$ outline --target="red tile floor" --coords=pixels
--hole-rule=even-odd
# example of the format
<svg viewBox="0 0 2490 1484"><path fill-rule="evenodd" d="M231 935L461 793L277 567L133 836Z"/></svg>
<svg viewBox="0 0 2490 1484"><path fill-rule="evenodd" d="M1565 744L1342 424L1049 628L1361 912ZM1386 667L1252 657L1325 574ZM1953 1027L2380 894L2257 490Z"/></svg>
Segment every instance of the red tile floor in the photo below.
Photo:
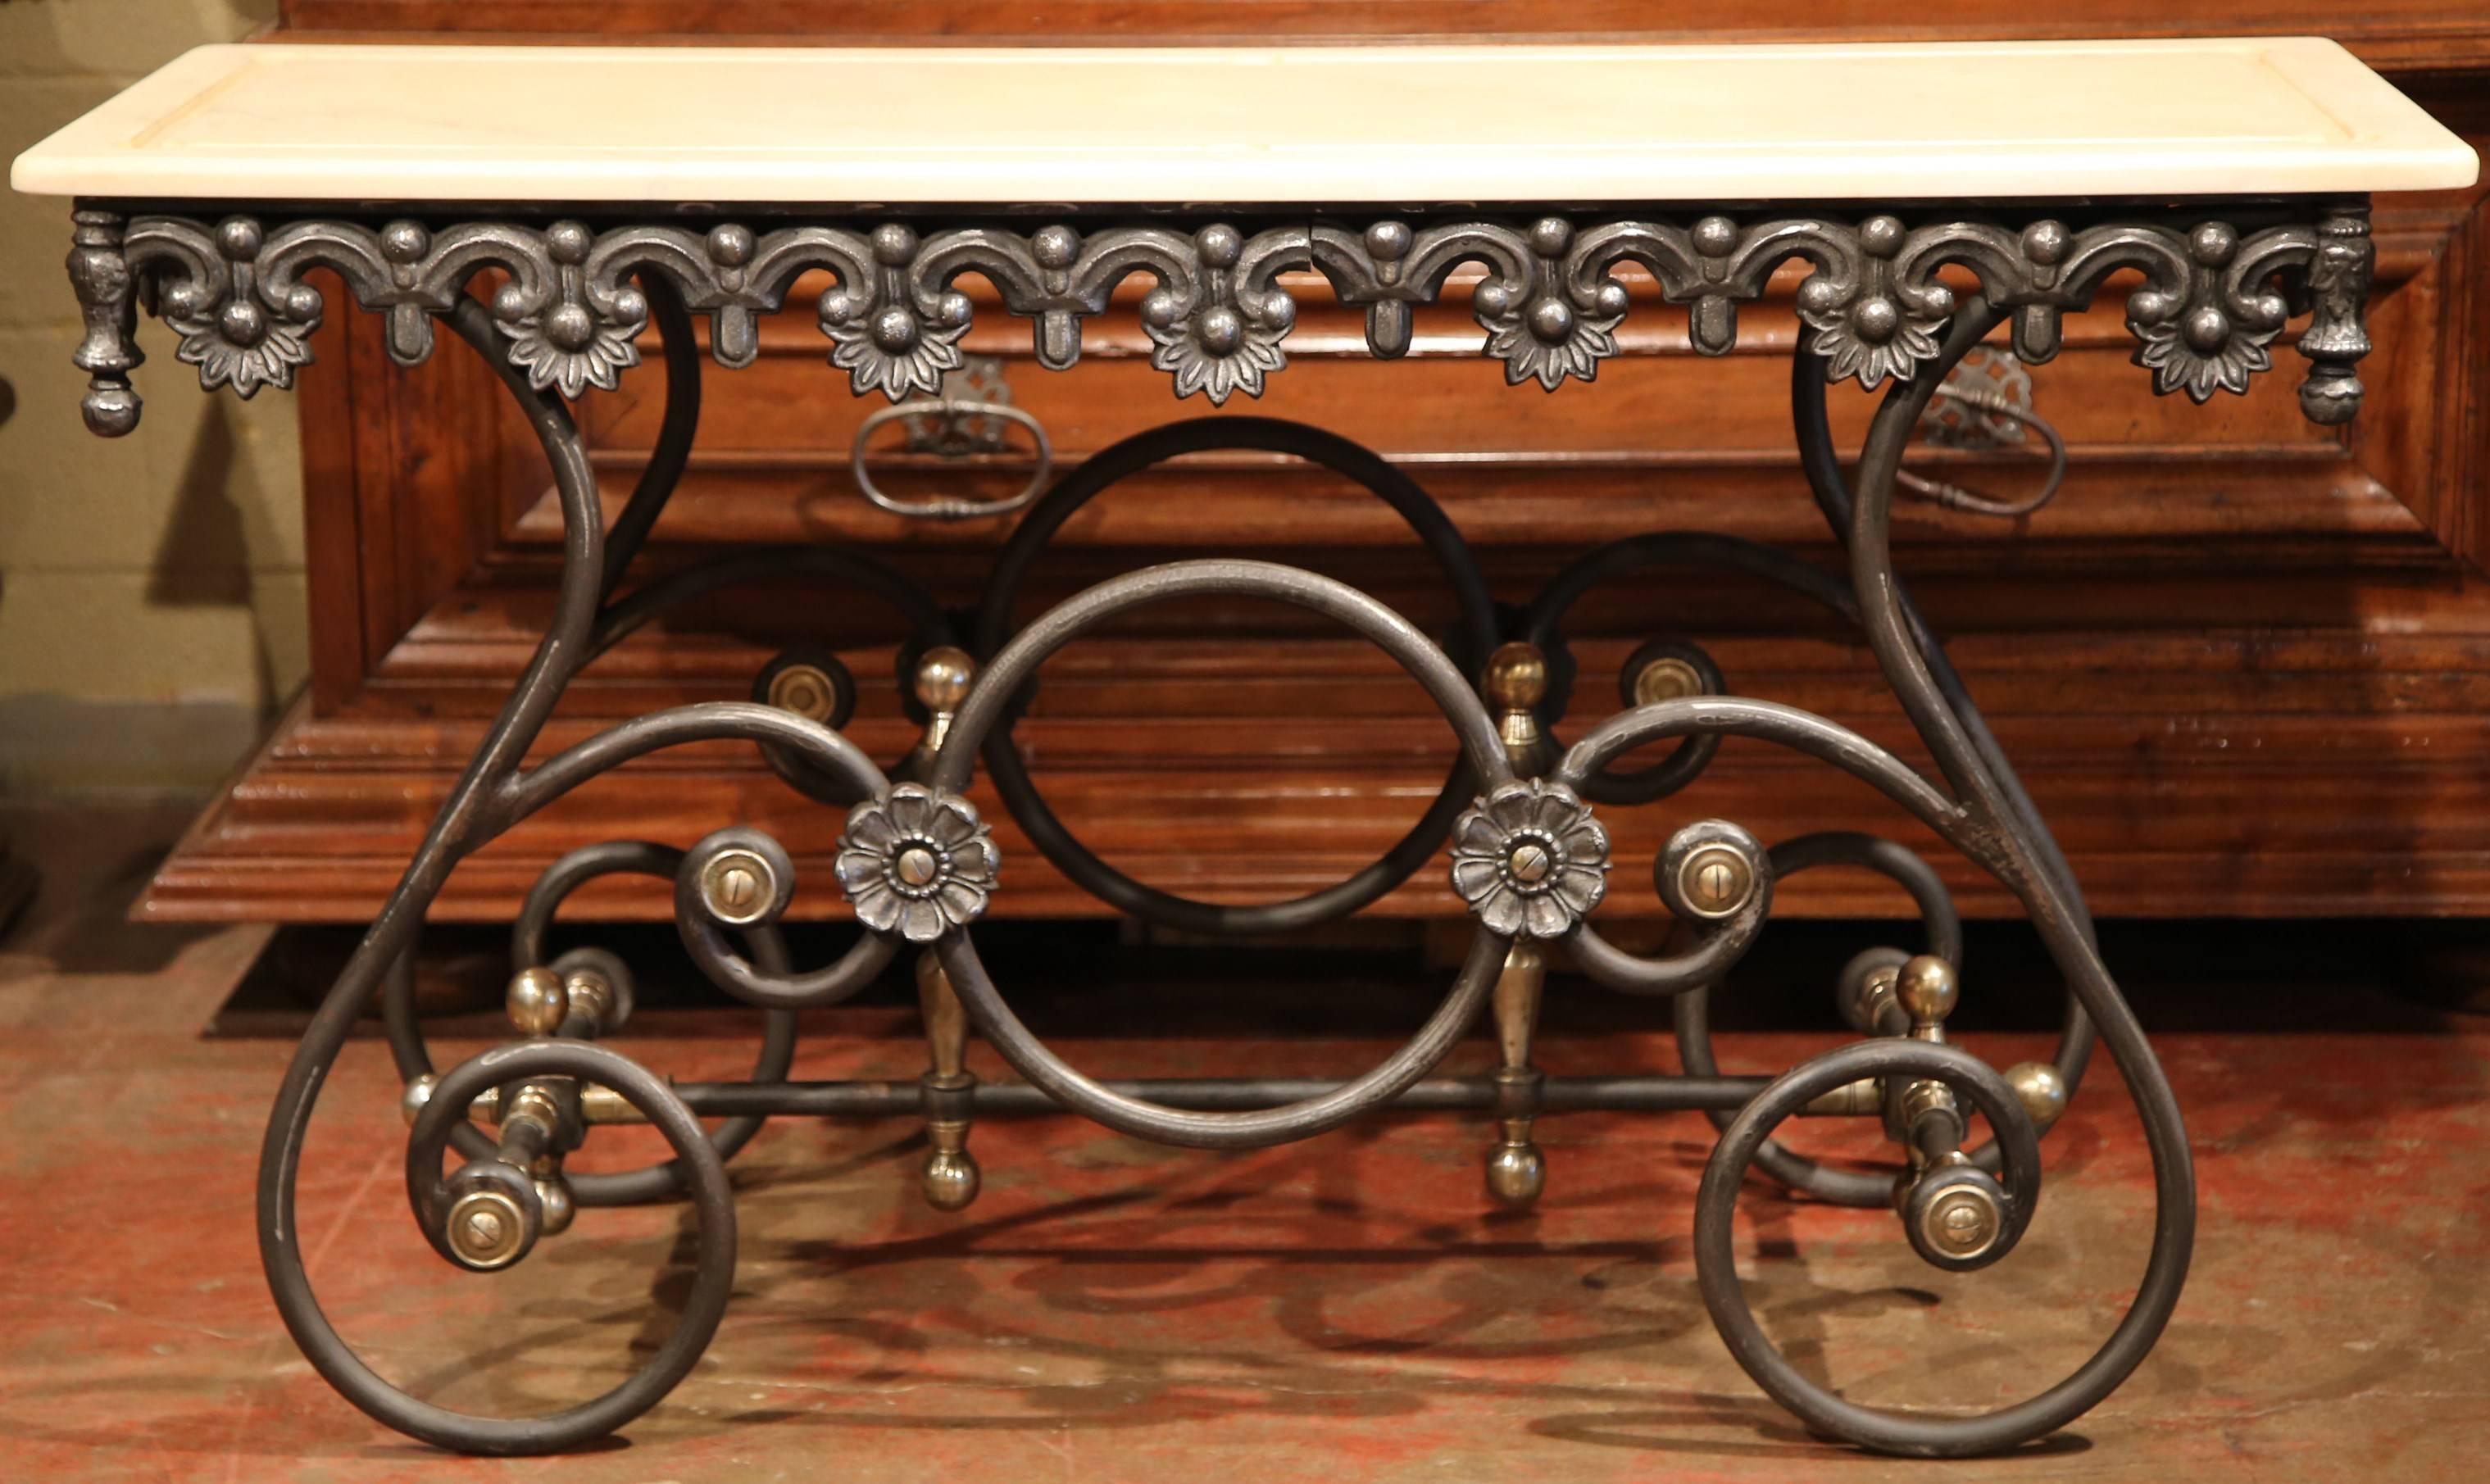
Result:
<svg viewBox="0 0 2490 1484"><path fill-rule="evenodd" d="M1549 1196L1534 1216L1482 1212L1479 1121L1389 1117L1290 1148L1233 1156L1154 1149L1070 1120L989 1121L975 1130L986 1193L965 1216L933 1214L912 1194L913 1132L904 1124L773 1127L738 1164L741 1254L736 1301L694 1377L617 1444L561 1460L462 1461L407 1441L354 1413L308 1370L279 1328L256 1270L249 1205L259 1127L288 1046L199 1033L262 940L256 931L127 928L116 914L145 849L42 817L16 832L52 871L43 903L0 948L0 1087L11 1133L0 1244L0 1479L324 1480L1756 1480L1760 1479L2480 1480L2490 1424L2490 1021L2365 1033L2166 1034L2159 1042L2189 1116L2204 1197L2194 1278L2164 1342L2120 1393L2062 1436L2007 1459L1939 1466L1870 1458L1810 1439L1758 1393L1720 1347L1694 1293L1687 1232L1708 1129L1695 1117L1549 1119ZM2022 1248L1996 1269L1957 1278L1919 1265L1888 1213L1814 1208L1752 1186L1741 1224L1758 1314L1800 1361L1866 1402L1983 1408L2054 1382L2108 1331L2139 1269L2152 1213L2139 1131L2104 1070L2047 1144L2047 1194ZM334 1319L386 1375L449 1407L549 1410L606 1386L663 1332L695 1238L677 1211L594 1212L498 1278L449 1271L413 1233L403 1195L395 1079L379 1042L354 1044L331 1084L308 1151L302 1208L314 1277ZM1151 1038L1065 1042L1076 1065L1142 1075L1194 1065L1355 1070L1388 1044ZM906 1013L865 1007L814 1017L798 1075L913 1074ZM686 1012L619 1044L679 1076L731 1076L750 1049L741 1019ZM1559 1037L1543 1059L1553 1071L1674 1065L1665 1035ZM1724 1044L1733 1070L1780 1068L1832 1038L1759 1033ZM599 1130L583 1167L645 1156L645 1130ZM2041 1051L2045 1037L1967 1037L2000 1066Z"/></svg>

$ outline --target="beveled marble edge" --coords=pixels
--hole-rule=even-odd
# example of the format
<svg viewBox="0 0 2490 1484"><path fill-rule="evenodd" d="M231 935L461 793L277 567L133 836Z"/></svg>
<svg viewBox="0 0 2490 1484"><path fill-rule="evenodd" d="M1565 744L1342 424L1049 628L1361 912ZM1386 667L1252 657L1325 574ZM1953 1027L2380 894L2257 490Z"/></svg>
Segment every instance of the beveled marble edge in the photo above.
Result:
<svg viewBox="0 0 2490 1484"><path fill-rule="evenodd" d="M2337 44L2319 38L2137 42L1718 46L1463 46L876 49L310 45L212 45L189 52L18 157L11 180L19 191L133 200L905 205L1385 205L1411 202L1916 201L2306 195L2461 187L2476 178L2474 151Z"/></svg>

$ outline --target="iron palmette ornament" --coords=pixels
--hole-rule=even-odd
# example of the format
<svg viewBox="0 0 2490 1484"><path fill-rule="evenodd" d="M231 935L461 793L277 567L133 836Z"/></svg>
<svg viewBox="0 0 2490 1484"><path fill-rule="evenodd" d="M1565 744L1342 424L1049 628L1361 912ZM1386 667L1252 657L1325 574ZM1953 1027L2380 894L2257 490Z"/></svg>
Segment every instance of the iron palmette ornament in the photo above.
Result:
<svg viewBox="0 0 2490 1484"><path fill-rule="evenodd" d="M513 281L496 292L491 302L498 329L509 340L508 357L537 389L556 388L566 398L578 399L591 386L611 391L619 386L620 372L639 362L635 339L648 321L648 304L642 292L628 283L595 284L584 271L594 243L593 233L578 221L560 221L545 230L543 241L551 293Z"/></svg>
<svg viewBox="0 0 2490 1484"><path fill-rule="evenodd" d="M826 268L839 281L819 302L820 321L854 390L901 398L936 389L958 362L974 305L954 280L972 272L993 282L1006 311L1033 320L1037 360L1055 370L1078 361L1082 321L1107 312L1117 284L1139 272L1156 280L1139 305L1142 326L1179 396L1257 395L1281 368L1297 306L1279 275L1309 266L1328 279L1339 301L1365 309L1369 349L1387 358L1409 349L1413 308L1433 302L1456 268L1485 265L1471 306L1509 382L1588 380L1615 354L1631 297L1612 270L1631 261L1652 273L1665 300L1687 306L1694 349L1712 356L1734 348L1737 306L1760 300L1781 264L1807 262L1796 303L1827 378L1871 387L1919 376L1955 307L1941 269L1968 269L1987 302L2008 311L2017 356L2036 364L2055 355L2062 317L2084 309L2114 270L2145 275L2126 308L2156 390L2203 400L2266 369L2294 295L2305 295L2315 314L2301 346L2314 364L2302 406L2313 419L2338 422L2358 411L2360 300L2372 267L2364 202L2344 199L2294 219L2254 227L2163 212L2075 227L2045 216L2015 226L1989 219L1698 214L1690 219L1538 217L1525 226L1476 217L1202 226L1050 224L1026 233L989 225L790 222L588 226L575 220L466 222L435 231L418 222L200 220L82 208L71 273L90 313L77 362L99 379L91 415L101 432L135 423L130 330L145 283L207 385L289 386L322 305L300 273L313 264L337 270L364 306L389 313L391 356L411 364L430 354L431 325L481 268L508 275L489 303L514 364L567 397L616 385L649 316L638 274L664 273L691 308L712 316L711 353L723 366L746 365L757 352L756 316L778 311L800 272Z"/></svg>
<svg viewBox="0 0 2490 1484"><path fill-rule="evenodd" d="M1533 222L1521 239L1528 254L1527 277L1519 283L1491 273L1473 293L1473 311L1489 333L1485 353L1504 362L1508 385L1533 380L1551 392L1569 377L1593 381L1600 361L1618 354L1614 331L1625 316L1629 300L1623 284L1606 278L1581 293L1566 281L1565 258L1574 237L1573 225L1560 216L1546 216Z"/></svg>
<svg viewBox="0 0 2490 1484"><path fill-rule="evenodd" d="M838 266L842 281L838 289L822 297L817 309L822 329L835 342L830 363L850 372L854 391L859 395L880 389L895 402L914 393L939 391L945 374L963 364L958 340L970 325L971 310L968 296L950 288L913 282L910 269L922 244L916 233L901 223L883 223L870 232L864 254L852 254Z"/></svg>

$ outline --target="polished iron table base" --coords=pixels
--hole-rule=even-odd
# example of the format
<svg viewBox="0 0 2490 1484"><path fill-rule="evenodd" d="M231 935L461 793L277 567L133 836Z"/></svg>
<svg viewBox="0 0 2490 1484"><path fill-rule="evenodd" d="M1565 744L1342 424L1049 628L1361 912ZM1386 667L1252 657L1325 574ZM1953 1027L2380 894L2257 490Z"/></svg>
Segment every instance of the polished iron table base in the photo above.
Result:
<svg viewBox="0 0 2490 1484"><path fill-rule="evenodd" d="M1681 220L1442 217L1231 225L853 226L803 219L596 226L554 214L494 221L192 219L82 203L70 267L87 315L88 421L105 435L135 424L136 311L160 311L207 385L287 385L323 306L302 271L325 265L390 319L393 354L420 360L442 319L505 380L551 460L565 522L565 564L552 626L388 904L313 1020L279 1093L264 1148L259 1213L263 1258L281 1315L316 1369L359 1408L406 1434L462 1451L544 1453L608 1435L660 1400L698 1361L733 1289L737 1219L725 1164L769 1117L922 1116L930 1138L923 1194L947 1211L976 1197L975 1119L1060 1108L1143 1139L1213 1150L1300 1140L1379 1107L1490 1111L1489 1196L1526 1205L1545 1181L1534 1121L1572 1108L1704 1112L1723 1131L1699 1184L1694 1248L1702 1297L1737 1362L1809 1425L1876 1449L1938 1457L1992 1451L2058 1429L2116 1388L2157 1339L2184 1284L2195 1225L2192 1171L2178 1109L2140 1026L2105 970L2067 864L1894 570L1889 525L1903 448L1945 374L1999 325L2036 361L2114 270L2143 273L2127 312L2159 392L2241 389L2296 306L2309 314L2302 407L2322 423L2353 415L2370 251L2365 202L2333 198L2182 212L2144 204L2070 223L2017 208L1921 221L1711 213ZM1792 404L1802 468L1850 563L1846 581L1760 545L1700 532L1654 532L1586 553L1514 620L1497 611L1459 531L1404 472L1340 438L1266 418L1182 421L1105 449L1023 515L968 634L921 589L868 557L827 549L730 554L627 590L622 578L686 465L699 413L698 310L721 363L742 365L798 272L830 270L822 325L857 391L932 392L957 361L970 303L951 280L977 272L1033 325L1040 362L1064 367L1124 276L1155 277L1139 312L1179 394L1258 393L1295 314L1279 272L1312 268L1367 313L1369 344L1394 357L1458 265L1486 267L1471 303L1509 382L1592 380L1628 304L1611 268L1634 261L1689 311L1698 352L1729 350L1736 313L1791 258L1807 261ZM1129 878L1088 852L1050 811L1010 741L1046 657L1133 607L1208 594L1272 599L1315 612L1379 645L1428 692L1460 738L1461 759L1422 820L1370 867L1304 899L1248 908L1186 900ZM1751 1167L1826 1201L1896 1207L1906 1241L1936 1268L1967 1271L2006 1257L2036 1214L2041 1140L2103 1043L2139 1106L2157 1206L2150 1261L2129 1307L2090 1360L2028 1401L1969 1417L1867 1410L1809 1380L1761 1332L1733 1267L1733 1205ZM1452 882L1475 917L1470 947L1441 1005L1403 1048L1346 1082L1274 1077L1100 1083L1068 1065L1023 1025L979 956L972 929L998 887L998 850L965 789L979 763L1020 828L1057 870L1125 914L1182 930L1250 935L1333 921L1376 901L1450 843ZM447 1412L392 1386L340 1339L309 1288L293 1203L304 1134L326 1072L376 996L408 1091L407 1189L419 1229L446 1262L506 1269L593 1207L678 1199L697 1209L700 1256L674 1329L622 1385L557 1415L503 1419ZM796 885L787 852L754 828L725 827L686 848L626 841L578 849L545 871L516 923L508 1010L523 1039L436 1072L414 1016L411 959L425 911L459 860L594 776L663 748L720 738L753 742L791 787L848 813L836 875L865 930L835 963L797 971L776 928ZM1767 845L1725 820L1686 824L1662 852L1656 885L1680 928L1656 957L1611 945L1590 920L1609 886L1602 810L1666 798L1698 777L1727 735L1786 747L1868 784L2018 896L2068 983L2070 1004L2056 1059L2000 1073L1946 1041L1961 932L1933 870L1889 840L1822 833ZM1441 565L1461 617L1445 645L1343 582L1258 560L1175 561L1105 582L1016 628L1013 604L1028 567L1074 511L1119 479L1184 452L1243 446L1319 462L1384 499ZM1729 570L1825 607L1859 629L1943 777L1934 781L1833 721L1731 695L1698 644L1656 640L1618 677L1624 707L1559 753L1549 667L1574 602L1601 583L1662 568ZM887 770L842 736L856 682L830 658L790 650L762 671L751 702L691 704L638 717L529 767L523 761L563 690L604 651L670 605L749 580L792 574L898 608L922 743ZM1929 953L1869 948L1842 972L1836 999L1862 1040L1768 1080L1717 1073L1705 997L1761 930L1778 876L1829 864L1880 870L1915 898ZM681 941L709 980L765 1014L750 1080L673 1087L596 1040L629 1015L630 969L595 948L547 958L546 928L575 888L617 871L672 879ZM1672 999L1685 1074L1548 1079L1530 1062L1544 972L1556 956L1610 989ZM796 1011L849 997L904 952L914 956L931 1063L918 1084L789 1082ZM663 340L669 399L656 452L610 530L565 395L614 384L652 324ZM1773 1140L1798 1115L1876 1119L1898 1151L1889 1174L1824 1167ZM675 1157L630 1174L566 1174L564 1159L604 1123L653 1124ZM1827 378L1889 385L1851 476L1826 431ZM1482 1015L1494 1023L1501 1066L1486 1078L1430 1076ZM972 1030L1026 1080L983 1085L963 1065ZM1663 761L1621 772L1623 754L1673 741ZM465 289L481 268L507 275L489 301ZM1967 1149L1975 1109L1993 1141Z"/></svg>

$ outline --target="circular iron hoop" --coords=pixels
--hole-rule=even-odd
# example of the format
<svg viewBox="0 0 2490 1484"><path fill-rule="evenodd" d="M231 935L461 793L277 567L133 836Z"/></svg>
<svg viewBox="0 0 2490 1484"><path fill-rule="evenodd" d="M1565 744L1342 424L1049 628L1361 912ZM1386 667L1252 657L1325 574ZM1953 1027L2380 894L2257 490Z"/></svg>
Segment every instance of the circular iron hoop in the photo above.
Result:
<svg viewBox="0 0 2490 1484"><path fill-rule="evenodd" d="M1249 560L1200 560L1150 568L1096 585L1056 607L1011 642L980 676L935 762L933 787L956 792L964 786L978 751L1021 686L1044 660L1079 635L1125 610L1156 601L1209 594L1259 596L1283 601L1337 619L1375 643L1420 682L1452 723L1469 765L1493 787L1513 777L1492 722L1466 679L1433 642L1400 614L1346 585L1301 569ZM1448 997L1409 1042L1369 1071L1322 1096L1268 1109L1235 1113L1191 1113L1115 1093L1071 1068L1028 1030L996 990L967 931L948 933L937 944L941 961L977 1030L1022 1075L1062 1103L1113 1129L1158 1142L1199 1148L1246 1148L1287 1142L1325 1130L1396 1096L1431 1070L1476 1018L1503 963L1510 943L1481 926Z"/></svg>
<svg viewBox="0 0 2490 1484"><path fill-rule="evenodd" d="M1187 453L1239 449L1281 453L1312 462L1363 486L1402 516L1443 569L1461 615L1454 645L1460 670L1474 676L1496 639L1494 603L1460 531L1427 492L1400 469L1358 443L1309 425L1264 417L1207 417L1173 423L1134 436L1099 451L1072 471L1023 519L993 569L978 622L978 652L992 655L1005 643L1012 611L1027 572L1063 524L1087 502L1129 476ZM1006 725L984 751L987 770L1007 810L1041 855L1091 896L1133 916L1183 931L1231 934L1285 931L1351 915L1404 882L1442 842L1475 788L1470 771L1457 758L1435 799L1403 838L1368 866L1327 888L1283 901L1237 907L1205 902L1152 888L1116 870L1082 844L1052 811L1013 746ZM1028 680L1014 686L1024 704Z"/></svg>

